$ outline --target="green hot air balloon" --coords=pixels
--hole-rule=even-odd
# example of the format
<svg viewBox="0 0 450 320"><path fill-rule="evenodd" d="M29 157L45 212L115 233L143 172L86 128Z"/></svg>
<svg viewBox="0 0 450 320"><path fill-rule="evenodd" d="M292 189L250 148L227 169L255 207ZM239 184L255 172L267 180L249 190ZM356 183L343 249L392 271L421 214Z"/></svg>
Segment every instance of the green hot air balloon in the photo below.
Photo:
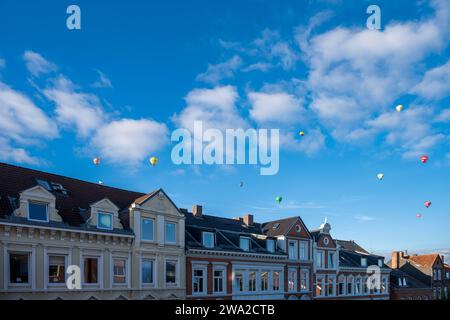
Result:
<svg viewBox="0 0 450 320"><path fill-rule="evenodd" d="M282 201L282 197L281 196L277 196L276 199L275 199L278 204L280 204Z"/></svg>

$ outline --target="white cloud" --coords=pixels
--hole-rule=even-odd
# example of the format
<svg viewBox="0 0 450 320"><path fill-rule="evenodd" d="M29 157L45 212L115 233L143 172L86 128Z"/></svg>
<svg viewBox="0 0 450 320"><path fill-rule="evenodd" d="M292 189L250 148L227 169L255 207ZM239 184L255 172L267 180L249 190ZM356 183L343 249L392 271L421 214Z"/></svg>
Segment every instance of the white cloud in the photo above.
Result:
<svg viewBox="0 0 450 320"><path fill-rule="evenodd" d="M98 74L99 78L97 81L92 84L92 87L97 88L113 88L111 80L101 71L100 70L96 70Z"/></svg>
<svg viewBox="0 0 450 320"><path fill-rule="evenodd" d="M196 79L203 82L215 84L219 83L222 79L234 77L235 72L237 71L242 64L242 59L236 55L231 58L225 62L214 65L209 64L207 71L198 75Z"/></svg>
<svg viewBox="0 0 450 320"><path fill-rule="evenodd" d="M99 128L92 140L92 145L96 151L100 156L113 163L129 166L133 166L160 149L168 142L168 130L165 125L152 120L146 119L135 120L131 119L120 119L109 123Z"/></svg>
<svg viewBox="0 0 450 320"><path fill-rule="evenodd" d="M24 143L32 140L36 138L44 138L48 139L55 138L58 134L58 129L55 123L38 107L34 104L32 100L25 95L0 82L0 134L18 142Z"/></svg>
<svg viewBox="0 0 450 320"><path fill-rule="evenodd" d="M236 88L232 86L224 86L211 89L193 89L185 98L187 105L181 112L173 117L173 119L177 126L193 131L194 121L202 121L204 129L211 128L224 130L230 128L243 128L248 127L246 123L240 116L236 104L238 98L238 94Z"/></svg>
<svg viewBox="0 0 450 320"><path fill-rule="evenodd" d="M446 108L448 109L443 109L440 113L436 118L435 120L438 122L449 122L450 120L450 108Z"/></svg>
<svg viewBox="0 0 450 320"><path fill-rule="evenodd" d="M74 127L79 137L87 137L100 126L101 126L106 117L99 100L96 95L81 92L77 92L76 88L72 82L67 78L63 76L60 76L52 81L52 85L46 88L43 92L46 98L54 102L56 107L55 110L58 122L70 128Z"/></svg>
<svg viewBox="0 0 450 320"><path fill-rule="evenodd" d="M257 71L266 72L273 67L270 63L259 62L250 65L242 69L242 72L248 72Z"/></svg>
<svg viewBox="0 0 450 320"><path fill-rule="evenodd" d="M293 95L282 92L267 93L263 92L251 92L247 95L251 104L250 113L251 118L260 124L274 123L285 124L291 124L298 121L304 112L301 100Z"/></svg>
<svg viewBox="0 0 450 320"><path fill-rule="evenodd" d="M26 66L30 73L35 76L39 76L42 74L46 74L54 71L58 68L54 64L46 60L43 56L38 53L28 50L26 52L25 50L23 57L26 63Z"/></svg>
<svg viewBox="0 0 450 320"><path fill-rule="evenodd" d="M54 121L47 116L43 110L36 106L30 98L23 94L0 82L0 159L6 161L12 161L20 163L35 164L42 163L39 159L30 155L24 148L15 145L31 145L38 144L43 140L56 138L58 135L58 129Z"/></svg>
<svg viewBox="0 0 450 320"><path fill-rule="evenodd" d="M370 216L364 215L358 215L354 217L354 218L360 222L369 222L375 220L375 218Z"/></svg>
<svg viewBox="0 0 450 320"><path fill-rule="evenodd" d="M425 73L423 80L412 89L412 93L417 94L429 100L438 100L447 96L450 92L450 61L443 65L430 70Z"/></svg>

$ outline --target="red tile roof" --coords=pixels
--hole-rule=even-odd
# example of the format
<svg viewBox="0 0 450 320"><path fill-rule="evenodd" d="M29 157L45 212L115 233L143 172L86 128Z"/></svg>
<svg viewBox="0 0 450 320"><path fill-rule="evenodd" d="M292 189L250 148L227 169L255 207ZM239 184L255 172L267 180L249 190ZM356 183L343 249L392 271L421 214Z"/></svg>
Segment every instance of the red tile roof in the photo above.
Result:
<svg viewBox="0 0 450 320"><path fill-rule="evenodd" d="M426 268L432 267L437 258L441 257L440 256L439 254L435 253L432 254L416 255L409 256L409 260L423 267L428 267Z"/></svg>

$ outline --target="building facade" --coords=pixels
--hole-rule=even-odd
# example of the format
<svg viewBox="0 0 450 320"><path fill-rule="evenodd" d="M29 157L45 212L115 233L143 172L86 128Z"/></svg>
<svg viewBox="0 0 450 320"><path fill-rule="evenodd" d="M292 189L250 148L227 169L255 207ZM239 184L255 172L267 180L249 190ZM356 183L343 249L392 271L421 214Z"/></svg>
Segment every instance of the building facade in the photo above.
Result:
<svg viewBox="0 0 450 320"><path fill-rule="evenodd" d="M357 244L353 241L336 240L331 235L331 226L326 219L319 229L310 232L314 240L313 247L314 259L314 299L322 299L369 300L385 300L389 299L389 279L390 269L384 263L384 257L371 254Z"/></svg>
<svg viewBox="0 0 450 320"><path fill-rule="evenodd" d="M297 228L298 232L295 236L284 237L292 232L288 229L280 228L282 222L271 224L261 224L254 222L251 214L242 218L228 219L203 214L203 207L196 205L193 209L192 213L185 210L186 220L186 269L187 289L186 296L191 299L261 300L268 299L311 299L310 282L311 262L308 255L303 256L305 261L301 263L299 249L296 245L296 251L289 251L289 240L306 235L308 238L306 227ZM296 218L291 220L300 224L300 219ZM267 232L279 228L280 232Z"/></svg>
<svg viewBox="0 0 450 320"><path fill-rule="evenodd" d="M118 189L0 163L0 299L161 299L184 298L185 290L184 217L162 189L147 195ZM75 290L68 289L66 282L72 274Z"/></svg>

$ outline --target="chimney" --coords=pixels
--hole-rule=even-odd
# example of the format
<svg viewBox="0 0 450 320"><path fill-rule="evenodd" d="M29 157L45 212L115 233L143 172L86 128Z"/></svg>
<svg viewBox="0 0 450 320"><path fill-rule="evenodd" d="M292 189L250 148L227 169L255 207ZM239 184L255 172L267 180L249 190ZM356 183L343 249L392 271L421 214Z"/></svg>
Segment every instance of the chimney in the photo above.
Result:
<svg viewBox="0 0 450 320"><path fill-rule="evenodd" d="M200 205L194 205L192 210L193 216L198 218L202 217L202 206Z"/></svg>
<svg viewBox="0 0 450 320"><path fill-rule="evenodd" d="M252 214L247 214L243 217L243 221L245 225L249 226L253 225L253 218L254 218Z"/></svg>
<svg viewBox="0 0 450 320"><path fill-rule="evenodd" d="M403 255L403 252L394 251L392 252L391 261L391 268L394 269L398 269L400 266L400 255Z"/></svg>

